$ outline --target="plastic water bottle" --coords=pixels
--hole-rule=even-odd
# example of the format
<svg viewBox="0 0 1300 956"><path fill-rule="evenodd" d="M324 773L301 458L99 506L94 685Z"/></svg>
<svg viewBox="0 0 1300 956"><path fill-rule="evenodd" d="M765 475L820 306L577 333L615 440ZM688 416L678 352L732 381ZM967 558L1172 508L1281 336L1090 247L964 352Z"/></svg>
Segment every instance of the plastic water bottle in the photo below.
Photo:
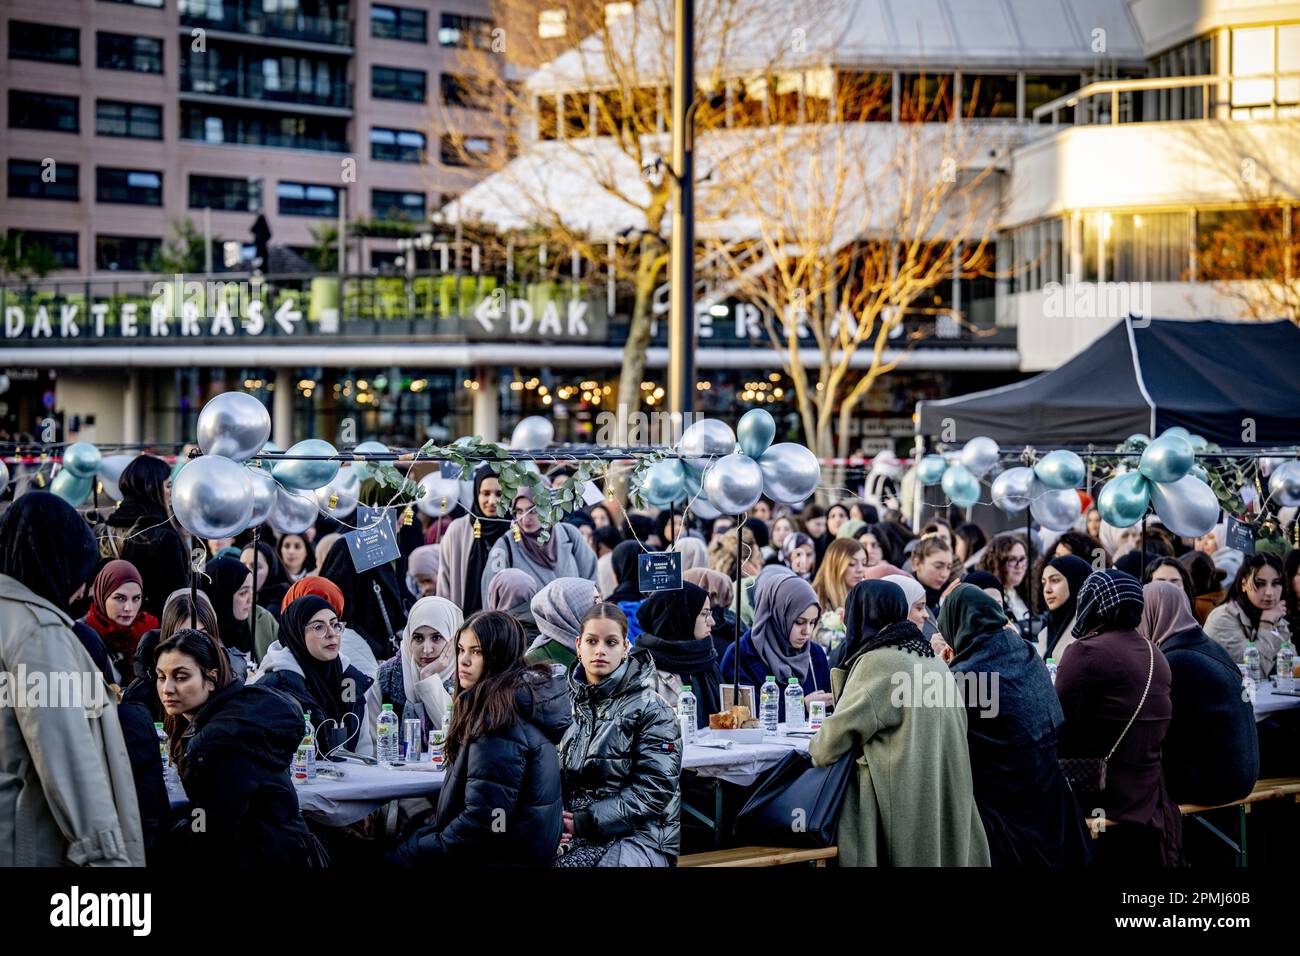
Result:
<svg viewBox="0 0 1300 956"><path fill-rule="evenodd" d="M445 732L448 731L452 719L453 709L453 704L449 701L445 706L444 710L443 721L441 729Z"/></svg>
<svg viewBox="0 0 1300 956"><path fill-rule="evenodd" d="M164 775L165 786L169 789L175 789L181 787L178 771L170 756L168 739L164 728L164 724L160 722L155 722L154 727L159 741L160 753Z"/></svg>
<svg viewBox="0 0 1300 956"><path fill-rule="evenodd" d="M314 728L311 722L311 712L307 711L304 715L305 723L305 733L299 747L304 750L304 755L307 771L307 780L314 780L316 776L316 763L317 751L315 743Z"/></svg>
<svg viewBox="0 0 1300 956"><path fill-rule="evenodd" d="M760 719L763 726L764 735L774 735L778 734L779 716L779 697L780 691L773 675L767 675L765 681L760 690Z"/></svg>
<svg viewBox="0 0 1300 956"><path fill-rule="evenodd" d="M383 704L382 709L377 721L377 756L381 765L390 766L398 762L400 741L399 722L391 704Z"/></svg>
<svg viewBox="0 0 1300 956"><path fill-rule="evenodd" d="M1260 653L1254 641L1249 641L1244 654L1244 661L1247 671L1247 679L1252 682L1257 687L1261 677L1261 670Z"/></svg>
<svg viewBox="0 0 1300 956"><path fill-rule="evenodd" d="M1057 663L1055 659L1050 657L1046 659L1046 668L1053 687L1055 684L1057 673Z"/></svg>
<svg viewBox="0 0 1300 956"><path fill-rule="evenodd" d="M785 693L786 731L804 731L807 727L804 709L804 694L797 678L789 677Z"/></svg>
<svg viewBox="0 0 1300 956"><path fill-rule="evenodd" d="M682 742L684 746L694 742L697 732L697 700L692 691L691 685L683 685L679 696L678 707L678 717L681 729Z"/></svg>
<svg viewBox="0 0 1300 956"><path fill-rule="evenodd" d="M1283 641L1277 656L1276 669L1278 687L1279 691L1292 694L1295 690L1295 679L1294 674L1295 654L1294 649L1289 641Z"/></svg>

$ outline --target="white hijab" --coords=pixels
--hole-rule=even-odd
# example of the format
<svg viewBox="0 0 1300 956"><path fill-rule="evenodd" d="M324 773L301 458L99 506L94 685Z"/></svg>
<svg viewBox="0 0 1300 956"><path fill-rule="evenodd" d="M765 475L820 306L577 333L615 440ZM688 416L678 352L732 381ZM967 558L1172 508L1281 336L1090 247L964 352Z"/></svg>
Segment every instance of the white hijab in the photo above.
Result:
<svg viewBox="0 0 1300 956"><path fill-rule="evenodd" d="M403 688L408 704L422 710L426 725L432 729L441 729L446 705L452 700L444 684L445 680L454 673L456 664L454 644L464 619L461 609L447 599L431 596L419 599L410 611L403 634L401 653ZM431 627L453 644L453 650L442 670L420 681L420 669L413 654L413 635L420 626Z"/></svg>

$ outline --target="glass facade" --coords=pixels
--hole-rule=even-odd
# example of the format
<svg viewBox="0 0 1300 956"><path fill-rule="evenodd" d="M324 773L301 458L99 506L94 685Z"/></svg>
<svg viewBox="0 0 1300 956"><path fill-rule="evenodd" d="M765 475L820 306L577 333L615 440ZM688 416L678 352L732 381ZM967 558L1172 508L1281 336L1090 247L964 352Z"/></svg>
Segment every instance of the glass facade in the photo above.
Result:
<svg viewBox="0 0 1300 956"><path fill-rule="evenodd" d="M12 199L39 199L69 201L79 201L79 164L48 161L9 159L8 164L8 197Z"/></svg>
<svg viewBox="0 0 1300 956"><path fill-rule="evenodd" d="M246 179L192 174L189 178L188 207L192 209L210 208L216 210L247 212L257 211L261 206L260 183Z"/></svg>
<svg viewBox="0 0 1300 956"><path fill-rule="evenodd" d="M8 24L9 40L8 54L10 59L32 60L73 65L80 64L80 30L10 19Z"/></svg>
<svg viewBox="0 0 1300 956"><path fill-rule="evenodd" d="M377 38L390 39L427 44L427 11L413 8L382 5L372 5L371 10L371 35Z"/></svg>
<svg viewBox="0 0 1300 956"><path fill-rule="evenodd" d="M8 96L9 128L75 133L80 131L79 112L79 98L75 96L64 96L15 90L10 90Z"/></svg>
<svg viewBox="0 0 1300 956"><path fill-rule="evenodd" d="M440 25L438 34L439 44L444 47L454 47L466 49L492 50L493 20L456 13L441 13L440 18Z"/></svg>
<svg viewBox="0 0 1300 956"><path fill-rule="evenodd" d="M135 205L162 206L162 172L106 167L97 167L96 172L96 202Z"/></svg>
<svg viewBox="0 0 1300 956"><path fill-rule="evenodd" d="M96 135L158 140L162 139L162 108L154 105L103 100L96 100Z"/></svg>
<svg viewBox="0 0 1300 956"><path fill-rule="evenodd" d="M424 103L427 99L427 73L423 71L380 66L372 66L371 75L371 94L372 98Z"/></svg>
<svg viewBox="0 0 1300 956"><path fill-rule="evenodd" d="M95 266L97 270L139 272L154 271L161 248L161 239L157 237L147 237L96 235L95 240L96 261Z"/></svg>
<svg viewBox="0 0 1300 956"><path fill-rule="evenodd" d="M337 217L339 210L339 190L335 187L322 184L309 184L281 181L277 186L278 210L281 215L291 215L321 217Z"/></svg>
<svg viewBox="0 0 1300 956"><path fill-rule="evenodd" d="M101 69L163 74L163 57L162 40L159 38L100 32L96 34L97 53L96 66Z"/></svg>
<svg viewBox="0 0 1300 956"><path fill-rule="evenodd" d="M375 127L370 130L371 157L376 160L417 164L423 162L427 144L425 134L416 130L392 129Z"/></svg>

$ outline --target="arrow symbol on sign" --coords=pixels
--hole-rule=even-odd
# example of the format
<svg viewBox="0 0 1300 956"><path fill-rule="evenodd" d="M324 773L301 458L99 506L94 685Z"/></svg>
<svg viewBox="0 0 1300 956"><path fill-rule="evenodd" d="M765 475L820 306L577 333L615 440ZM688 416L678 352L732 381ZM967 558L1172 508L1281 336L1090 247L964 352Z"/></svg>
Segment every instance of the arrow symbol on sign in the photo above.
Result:
<svg viewBox="0 0 1300 956"><path fill-rule="evenodd" d="M496 296L487 296L475 308L473 314L475 318L487 332L495 332L494 320L501 317L503 311L495 304Z"/></svg>
<svg viewBox="0 0 1300 956"><path fill-rule="evenodd" d="M275 320L285 332L291 334L294 330L294 324L298 322L302 316L301 312L295 308L295 302L294 298L288 298L278 307L274 315Z"/></svg>

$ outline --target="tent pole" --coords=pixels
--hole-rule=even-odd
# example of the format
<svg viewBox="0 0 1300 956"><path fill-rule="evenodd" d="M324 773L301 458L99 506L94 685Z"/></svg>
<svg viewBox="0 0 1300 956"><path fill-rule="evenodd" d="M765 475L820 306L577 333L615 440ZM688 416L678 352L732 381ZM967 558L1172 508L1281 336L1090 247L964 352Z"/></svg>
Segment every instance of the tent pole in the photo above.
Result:
<svg viewBox="0 0 1300 956"><path fill-rule="evenodd" d="M739 676L741 629L741 611L743 604L741 577L743 543L742 524L738 522L737 529L737 545L735 573L735 580L736 604L733 655L733 706L739 706L741 698Z"/></svg>
<svg viewBox="0 0 1300 956"><path fill-rule="evenodd" d="M1145 580L1146 566L1147 519L1147 515L1144 513L1141 526L1141 536L1140 545L1141 549L1140 568L1140 582Z"/></svg>
<svg viewBox="0 0 1300 956"><path fill-rule="evenodd" d="M1027 507L1025 511L1026 517L1026 575L1032 577L1032 509ZM1030 585L1027 589L1029 614L1025 627L1024 634L1027 641L1033 641L1033 623L1034 599L1035 588L1031 579Z"/></svg>

